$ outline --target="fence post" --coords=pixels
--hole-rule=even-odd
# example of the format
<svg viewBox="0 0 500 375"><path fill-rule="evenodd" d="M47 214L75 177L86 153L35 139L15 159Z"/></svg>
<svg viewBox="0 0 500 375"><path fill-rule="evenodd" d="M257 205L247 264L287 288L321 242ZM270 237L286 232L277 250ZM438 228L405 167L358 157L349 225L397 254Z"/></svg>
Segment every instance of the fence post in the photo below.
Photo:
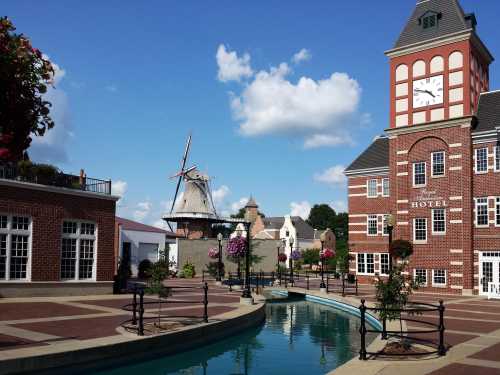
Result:
<svg viewBox="0 0 500 375"><path fill-rule="evenodd" d="M202 270L202 282L206 281L205 280L205 270Z"/></svg>
<svg viewBox="0 0 500 375"><path fill-rule="evenodd" d="M306 272L306 280L307 284L306 285L306 289L309 290L309 276Z"/></svg>
<svg viewBox="0 0 500 375"><path fill-rule="evenodd" d="M326 277L326 292L328 295L329 291L329 274L327 274Z"/></svg>
<svg viewBox="0 0 500 375"><path fill-rule="evenodd" d="M382 329L382 340L387 340L387 329L386 324L387 320L384 316L382 323L383 328Z"/></svg>
<svg viewBox="0 0 500 375"><path fill-rule="evenodd" d="M144 318L143 320L144 312L144 291L142 288L139 293L139 321L138 334L139 336L143 336L144 334Z"/></svg>
<svg viewBox="0 0 500 375"><path fill-rule="evenodd" d="M133 295L133 301L132 305L133 309L132 323L133 325L137 325L137 287L135 284Z"/></svg>
<svg viewBox="0 0 500 375"><path fill-rule="evenodd" d="M360 345L361 345L359 353L359 359L362 360L367 360L366 343L366 324L365 319L366 319L365 315L366 311L365 301L366 300L362 299L361 304L359 308L360 312L361 323L359 331L361 336L361 340Z"/></svg>
<svg viewBox="0 0 500 375"><path fill-rule="evenodd" d="M207 282L205 282L203 287L204 291L204 298L203 302L204 306L204 312L203 319L205 323L208 323L208 286Z"/></svg>
<svg viewBox="0 0 500 375"><path fill-rule="evenodd" d="M342 280L342 296L345 297L345 278L343 275Z"/></svg>
<svg viewBox="0 0 500 375"><path fill-rule="evenodd" d="M356 276L355 280L356 290L356 296L358 296L358 279Z"/></svg>
<svg viewBox="0 0 500 375"><path fill-rule="evenodd" d="M444 314L445 308L443 302L443 300L439 300L439 342L438 353L441 357L446 355L446 350L444 342L444 334L445 330L444 321Z"/></svg>

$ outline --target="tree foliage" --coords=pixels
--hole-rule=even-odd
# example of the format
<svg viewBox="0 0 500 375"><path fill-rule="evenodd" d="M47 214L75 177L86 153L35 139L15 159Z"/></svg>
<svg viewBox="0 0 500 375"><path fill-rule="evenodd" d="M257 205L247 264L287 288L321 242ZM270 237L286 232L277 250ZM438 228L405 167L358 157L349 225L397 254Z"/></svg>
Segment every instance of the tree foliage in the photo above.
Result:
<svg viewBox="0 0 500 375"><path fill-rule="evenodd" d="M336 213L336 211L327 204L317 204L313 206L306 222L314 228L320 230L325 230L330 227L334 232L338 240L347 240L348 230L348 213Z"/></svg>
<svg viewBox="0 0 500 375"><path fill-rule="evenodd" d="M43 136L47 130L53 127L54 123L49 114L51 104L42 98L47 89L47 85L53 85L54 70L53 66L42 54L38 49L32 47L31 43L24 35L15 33L15 27L7 17L0 17L0 156L0 160L9 161L17 161L22 159L25 150L31 145L31 135Z"/></svg>

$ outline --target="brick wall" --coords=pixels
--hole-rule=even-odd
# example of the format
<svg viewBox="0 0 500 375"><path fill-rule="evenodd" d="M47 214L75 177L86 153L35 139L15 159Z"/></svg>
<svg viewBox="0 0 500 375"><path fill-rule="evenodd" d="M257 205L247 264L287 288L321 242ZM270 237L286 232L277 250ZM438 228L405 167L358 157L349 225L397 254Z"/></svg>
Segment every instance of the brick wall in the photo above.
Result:
<svg viewBox="0 0 500 375"><path fill-rule="evenodd" d="M115 263L114 250L115 200L95 198L90 194L86 196L51 192L23 187L22 182L13 186L0 185L0 213L15 214L30 216L32 220L31 280L36 282L43 281L60 281L60 265L62 222L66 219L77 220L87 220L97 223L97 281L113 281Z"/></svg>

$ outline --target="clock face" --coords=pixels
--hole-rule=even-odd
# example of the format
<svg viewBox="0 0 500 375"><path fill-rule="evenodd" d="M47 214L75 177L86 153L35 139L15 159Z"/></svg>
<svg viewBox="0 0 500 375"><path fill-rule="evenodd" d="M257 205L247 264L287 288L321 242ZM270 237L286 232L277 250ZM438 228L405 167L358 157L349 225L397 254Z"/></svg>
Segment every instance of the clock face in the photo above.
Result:
<svg viewBox="0 0 500 375"><path fill-rule="evenodd" d="M432 77L419 80L413 81L413 107L416 108L441 104L443 103L443 75L441 75Z"/></svg>

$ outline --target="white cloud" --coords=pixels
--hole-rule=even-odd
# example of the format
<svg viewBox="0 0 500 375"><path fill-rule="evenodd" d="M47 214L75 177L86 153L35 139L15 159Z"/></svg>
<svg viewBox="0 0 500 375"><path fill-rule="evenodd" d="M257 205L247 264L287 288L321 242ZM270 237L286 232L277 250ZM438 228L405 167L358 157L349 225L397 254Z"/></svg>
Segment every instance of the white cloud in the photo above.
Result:
<svg viewBox="0 0 500 375"><path fill-rule="evenodd" d="M248 197L242 197L237 201L232 203L231 206L231 211L234 213L238 212L238 211L246 205L249 199Z"/></svg>
<svg viewBox="0 0 500 375"><path fill-rule="evenodd" d="M223 203L226 197L230 194L230 190L228 186L224 185L222 185L217 189L212 192L212 196L213 200L215 206L218 207Z"/></svg>
<svg viewBox="0 0 500 375"><path fill-rule="evenodd" d="M349 134L340 134L336 135L324 134L314 134L305 138L304 145L304 149L310 149L328 146L349 145L353 145L354 142Z"/></svg>
<svg viewBox="0 0 500 375"><path fill-rule="evenodd" d="M166 230L170 231L170 227L168 226L167 222L162 219L159 219L151 223L152 226Z"/></svg>
<svg viewBox="0 0 500 375"><path fill-rule="evenodd" d="M309 217L309 214L311 210L311 204L307 201L303 201L301 202L291 202L290 205L291 211L290 215L293 216L299 216L305 220Z"/></svg>
<svg viewBox="0 0 500 375"><path fill-rule="evenodd" d="M251 83L245 88L240 96L233 96L231 106L235 119L240 120L240 133L246 136L254 136L278 133L300 132L314 134L327 131L334 136L339 132L345 132L344 122L345 118L355 113L359 102L361 90L357 82L344 73L334 73L327 79L316 81L310 78L303 77L295 84L285 78L290 71L287 64L282 63L278 68L272 68L269 72L265 71L259 72Z"/></svg>
<svg viewBox="0 0 500 375"><path fill-rule="evenodd" d="M136 208L133 213L134 220L141 222L144 222L151 212L153 206L151 202L149 201L145 201L143 202L139 202L136 206Z"/></svg>
<svg viewBox="0 0 500 375"><path fill-rule="evenodd" d="M292 60L293 63L298 64L304 61L306 61L310 60L312 56L311 55L310 51L304 48L298 52L293 55Z"/></svg>
<svg viewBox="0 0 500 375"><path fill-rule="evenodd" d="M346 181L346 176L343 174L345 167L341 165L337 165L327 169L321 173L316 173L314 176L314 180L324 183L332 185L343 185Z"/></svg>
<svg viewBox="0 0 500 375"><path fill-rule="evenodd" d="M221 82L234 81L239 81L243 78L251 77L253 74L250 64L250 56L247 52L240 58L235 51L229 51L224 44L220 44L216 54L216 59L218 67L218 78Z"/></svg>
<svg viewBox="0 0 500 375"><path fill-rule="evenodd" d="M49 85L45 94L42 95L43 99L51 103L50 111L50 115L55 124L53 128L47 131L44 136L40 137L34 136L32 143L28 151L30 158L38 162L53 163L64 162L68 161L68 156L66 148L69 140L74 137L71 120L68 99L66 92L60 87L56 88ZM66 75L66 71L57 64L53 62L54 72L53 82L54 86L58 86ZM44 58L51 60L48 56L44 55Z"/></svg>
<svg viewBox="0 0 500 375"><path fill-rule="evenodd" d="M347 203L343 200L337 200L333 202L329 205L338 213L343 212L347 212Z"/></svg>
<svg viewBox="0 0 500 375"><path fill-rule="evenodd" d="M121 180L117 180L112 182L112 195L118 196L122 198L125 194L128 186L127 182Z"/></svg>

